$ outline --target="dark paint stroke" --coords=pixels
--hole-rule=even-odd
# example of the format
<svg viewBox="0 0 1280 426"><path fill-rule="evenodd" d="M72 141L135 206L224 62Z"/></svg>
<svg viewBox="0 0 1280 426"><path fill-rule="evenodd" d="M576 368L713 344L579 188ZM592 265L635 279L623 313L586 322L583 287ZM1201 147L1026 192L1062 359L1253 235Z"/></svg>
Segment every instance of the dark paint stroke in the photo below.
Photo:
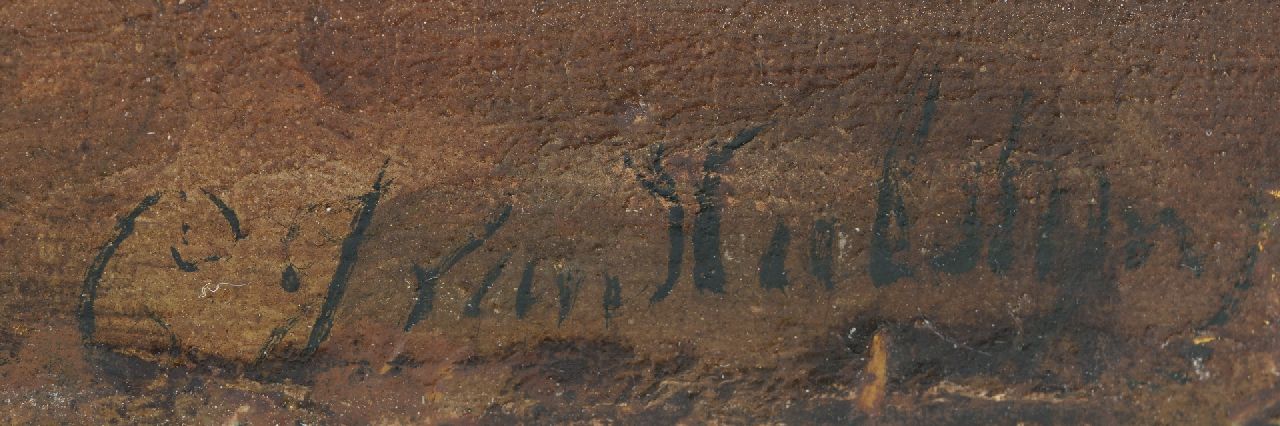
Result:
<svg viewBox="0 0 1280 426"><path fill-rule="evenodd" d="M203 189L201 190L219 210L229 225L235 240L240 240L246 238L247 234L243 233L240 227L240 223L236 212L231 208L222 200L210 191Z"/></svg>
<svg viewBox="0 0 1280 426"><path fill-rule="evenodd" d="M266 359L275 348L279 344L292 328L299 320L301 316L294 316L287 321L284 325L273 328L266 342L260 347L258 355L253 362L253 366L259 364Z"/></svg>
<svg viewBox="0 0 1280 426"><path fill-rule="evenodd" d="M1065 217L1064 211L1065 207L1063 197L1066 191L1059 186L1057 176L1055 175L1046 210L1041 219L1041 224L1038 230L1037 250L1035 256L1035 272L1037 280L1044 281L1053 270L1054 261L1061 251L1062 239L1061 230Z"/></svg>
<svg viewBox="0 0 1280 426"><path fill-rule="evenodd" d="M917 160L916 154L923 145L931 129L937 110L937 100L940 95L940 81L935 78L931 78L924 102L921 108L921 120L917 128L913 134L909 160L914 165Z"/></svg>
<svg viewBox="0 0 1280 426"><path fill-rule="evenodd" d="M117 231L116 235L103 246L87 270L80 295L80 303L77 313L79 329L83 343L90 344L96 327L94 306L96 301L98 285L109 262L123 242L133 233L136 219L160 200L160 194L156 193L146 197L128 214L124 218L119 219L115 227Z"/></svg>
<svg viewBox="0 0 1280 426"><path fill-rule="evenodd" d="M332 327L335 314L345 292L359 255L359 248L370 225L377 205L383 194L384 187L383 180L386 169L386 161L376 178L371 191L359 197L362 207L352 220L350 233L343 240L338 264L331 279L325 299L302 354L304 358L310 358L328 337Z"/></svg>
<svg viewBox="0 0 1280 426"><path fill-rule="evenodd" d="M198 271L198 267L195 263L184 261L180 253L175 247L171 246L170 251L171 251L171 255L177 267L180 271L187 272L194 272Z"/></svg>
<svg viewBox="0 0 1280 426"><path fill-rule="evenodd" d="M1014 248L1013 235L1018 208L1017 188L1013 181L1016 169L1008 163L1013 152L1017 147L1023 125L1026 106L1031 96L1031 91L1024 90L1019 104L1015 107L1011 120L1011 127L1005 145L1001 151L997 168L1000 174L1000 185L1001 193L999 201L999 209L1002 214L1002 218L996 225L990 244L987 257L988 264L992 271L998 274L1003 274L1008 271L1014 260Z"/></svg>
<svg viewBox="0 0 1280 426"><path fill-rule="evenodd" d="M194 12L202 9L208 5L209 0L191 0L187 2L179 2L174 8L174 14L180 14Z"/></svg>
<svg viewBox="0 0 1280 426"><path fill-rule="evenodd" d="M282 273L280 285L282 289L287 292L292 293L297 291L300 289L301 281L298 272L292 263L288 263Z"/></svg>
<svg viewBox="0 0 1280 426"><path fill-rule="evenodd" d="M970 186L969 190L968 211L959 225L963 235L962 239L955 247L936 256L930 262L934 269L951 274L961 274L971 271L977 264L982 247L981 222L977 206L978 198L977 189Z"/></svg>
<svg viewBox="0 0 1280 426"><path fill-rule="evenodd" d="M1105 174L1098 177L1098 192L1096 213L1090 213L1088 220L1088 232L1084 246L1084 251L1080 255L1080 267L1073 268L1071 276L1082 279L1074 279L1064 280L1063 284L1077 291L1076 296L1093 298L1106 294L1114 289L1106 270L1106 260L1109 250L1107 240L1111 225L1110 218L1110 181Z"/></svg>
<svg viewBox="0 0 1280 426"><path fill-rule="evenodd" d="M1071 320L1062 321L1059 327L1070 322L1079 322L1080 309L1084 304L1095 305L1105 303L1115 295L1114 274L1106 267L1109 254L1108 237L1111 226L1110 218L1111 184L1107 176L1103 173L1098 179L1097 214L1089 217L1089 233L1079 265L1074 268L1075 273L1062 283L1070 287L1066 301L1072 306L1065 311L1070 314ZM1085 358L1081 363L1081 371L1086 382L1093 382L1099 377L1106 364L1098 347L1101 337L1098 333L1085 332L1081 333L1077 332L1076 338Z"/></svg>
<svg viewBox="0 0 1280 426"><path fill-rule="evenodd" d="M562 324L572 310L582 279L579 277L574 277L572 273L566 270L558 274L556 280L556 286L558 291L559 309L557 315L557 325Z"/></svg>
<svg viewBox="0 0 1280 426"><path fill-rule="evenodd" d="M666 151L662 144L657 144L648 166L650 177L638 171L635 176L637 180L643 188L668 204L668 230L669 252L666 277L651 296L650 303L655 304L666 298L671 292L678 281L683 260L685 240L684 223L685 211L681 204L675 188L675 180L663 168L661 162ZM623 155L624 164L629 168L637 168L629 155Z"/></svg>
<svg viewBox="0 0 1280 426"><path fill-rule="evenodd" d="M1195 250L1191 241L1191 229L1177 216L1176 211L1172 208L1164 208L1158 214L1158 218L1161 224L1173 230L1178 235L1178 247L1180 254L1180 266L1191 270L1196 278L1200 277L1204 271L1204 262L1205 254Z"/></svg>
<svg viewBox="0 0 1280 426"><path fill-rule="evenodd" d="M146 308L146 315L155 323L165 331L169 339L169 347L167 351L170 356L176 357L181 355L181 348L175 333L171 329L170 325L166 322L156 313Z"/></svg>
<svg viewBox="0 0 1280 426"><path fill-rule="evenodd" d="M1126 269L1135 269L1143 265L1154 249L1155 244L1149 240L1150 234L1159 228L1156 224L1146 225L1141 216L1130 205L1121 211L1121 215L1129 232L1134 238L1124 245L1124 265Z"/></svg>
<svg viewBox="0 0 1280 426"><path fill-rule="evenodd" d="M1239 310L1240 304L1247 291L1256 285L1253 280L1258 260L1262 250L1259 244L1254 244L1250 241L1257 241L1262 231L1265 212L1261 206L1261 202L1254 196L1251 200L1254 210L1254 221L1250 226L1252 234L1246 242L1248 249L1244 260L1238 273L1239 277L1230 291L1222 296L1219 309L1199 327L1199 330L1225 325Z"/></svg>
<svg viewBox="0 0 1280 426"><path fill-rule="evenodd" d="M836 236L834 223L833 219L819 219L814 222L812 233L810 237L809 260L809 272L829 290L834 289L834 276L833 267L834 261L833 248Z"/></svg>
<svg viewBox="0 0 1280 426"><path fill-rule="evenodd" d="M1091 266L1086 273L1090 275L1090 280L1067 282L1068 284L1073 282L1085 284L1084 288L1088 294L1097 295L1099 291L1111 290L1104 275L1108 249L1107 240L1111 225L1110 218L1110 181L1106 175L1100 175L1098 179L1098 192L1096 214L1091 213L1088 220L1089 237L1086 241L1084 255L1085 265Z"/></svg>
<svg viewBox="0 0 1280 426"><path fill-rule="evenodd" d="M537 259L530 259L525 265L520 283L517 289L515 308L517 318L524 319L527 315L530 309L536 300L532 292L532 287L534 279L534 275Z"/></svg>
<svg viewBox="0 0 1280 426"><path fill-rule="evenodd" d="M504 204L494 216L485 224L483 233L479 236L471 236L467 242L453 251L438 264L437 268L442 275L447 272L463 258L473 252L480 247L501 228L510 216L513 207L509 204Z"/></svg>
<svg viewBox="0 0 1280 426"><path fill-rule="evenodd" d="M403 329L406 332L410 331L413 326L428 316L433 309L435 296L435 290L439 280L440 274L436 268L424 269L416 263L411 266L414 273L416 284L415 292L416 296L415 302L411 309Z"/></svg>
<svg viewBox="0 0 1280 426"><path fill-rule="evenodd" d="M893 176L892 156L895 150L891 148L886 155L881 179L878 184L877 209L872 227L868 269L874 286L881 287L891 284L900 279L914 274L909 266L894 260L894 255L909 248L907 237L910 225L902 198L898 192L897 183ZM896 240L890 241L890 231L891 221L896 221L898 228L898 236Z"/></svg>
<svg viewBox="0 0 1280 426"><path fill-rule="evenodd" d="M692 240L694 261L693 276L695 287L700 291L706 290L715 293L724 293L725 274L721 256L721 223L723 211L720 189L721 180L719 174L724 165L731 160L735 151L750 142L763 130L764 125L743 130L722 147L714 143L703 164L703 176L695 195L699 209L695 216Z"/></svg>
<svg viewBox="0 0 1280 426"><path fill-rule="evenodd" d="M896 158L899 141L903 130L899 127L891 138L890 147L886 152L883 162L882 176L877 185L878 190L876 201L877 209L872 227L868 269L874 286L881 287L891 284L902 278L912 276L913 272L909 265L895 261L894 256L909 249L908 235L910 223L900 191L898 179L899 172ZM931 128L936 111L936 103L939 96L939 81L931 80L922 108L921 121L913 136L913 146L917 147L922 144ZM891 225L896 222L899 234L895 240L890 237Z"/></svg>
<svg viewBox="0 0 1280 426"><path fill-rule="evenodd" d="M785 268L785 263L790 240L790 231L783 221L779 221L776 225L769 243L760 260L759 277L761 287L767 290L772 289L784 290L788 285L788 274Z"/></svg>
<svg viewBox="0 0 1280 426"><path fill-rule="evenodd" d="M434 289L441 276L446 273L463 258L480 247L501 228L508 219L512 210L512 205L504 203L485 225L483 233L479 236L471 235L467 242L456 248L442 259L437 265L425 270L415 263L414 268L418 283L416 294L416 299L411 309L403 329L408 332L431 312L434 298Z"/></svg>
<svg viewBox="0 0 1280 426"><path fill-rule="evenodd" d="M472 295L464 307L463 311L463 315L469 317L478 317L481 313L480 306L485 296L502 273L513 253L508 252L487 272L483 279L481 284Z"/></svg>
<svg viewBox="0 0 1280 426"><path fill-rule="evenodd" d="M621 285L617 277L606 274L604 276L604 291L602 299L602 304L606 327L610 325L612 318L616 315L616 310L622 306Z"/></svg>
<svg viewBox="0 0 1280 426"><path fill-rule="evenodd" d="M1204 255L1195 250L1191 241L1191 230L1178 216L1175 210L1171 208L1165 208L1156 214L1156 223L1146 224L1140 215L1131 207L1126 207L1121 213L1129 233L1132 239L1124 245L1125 263L1126 269L1135 269L1142 266L1154 250L1156 244L1151 241L1151 236L1162 226L1170 229L1177 237L1177 245L1180 255L1179 266L1191 270L1195 277L1199 278L1203 272L1203 263Z"/></svg>
<svg viewBox="0 0 1280 426"><path fill-rule="evenodd" d="M1251 243L1239 272L1239 277L1230 291L1222 296L1219 309L1198 328L1202 330L1227 324L1232 316L1238 312L1243 293L1254 286L1253 277L1260 251L1256 245Z"/></svg>
<svg viewBox="0 0 1280 426"><path fill-rule="evenodd" d="M1058 254L1049 260L1038 259L1053 271L1044 275L1054 277L1059 290L1054 306L1045 314L1028 321L1023 334L1027 340L1023 345L1022 356L1016 359L1024 371L1035 371L1058 339L1073 338L1080 361L1080 370L1084 379L1093 382L1107 365L1099 348L1102 337L1086 328L1079 327L1080 317L1088 308L1106 303L1114 297L1115 290L1114 275L1108 268L1109 247L1107 242L1110 229L1110 181L1104 173L1098 177L1097 204L1089 214L1085 230L1079 237L1063 232L1054 240L1065 243L1054 247L1065 249L1068 242L1073 250L1054 250Z"/></svg>
<svg viewBox="0 0 1280 426"><path fill-rule="evenodd" d="M678 281L681 270L685 244L685 234L684 227L685 209L679 205L674 205L668 208L668 229L669 251L666 279L655 291L650 300L651 304L656 303L666 298L671 292Z"/></svg>
<svg viewBox="0 0 1280 426"><path fill-rule="evenodd" d="M651 160L647 166L650 176L637 170L635 177L638 182L645 190L662 199L674 203L679 202L676 192L674 178L664 170L661 163L666 153L665 147L658 143L654 148L654 152L651 156ZM630 155L624 154L623 158L624 164L629 168L637 168Z"/></svg>

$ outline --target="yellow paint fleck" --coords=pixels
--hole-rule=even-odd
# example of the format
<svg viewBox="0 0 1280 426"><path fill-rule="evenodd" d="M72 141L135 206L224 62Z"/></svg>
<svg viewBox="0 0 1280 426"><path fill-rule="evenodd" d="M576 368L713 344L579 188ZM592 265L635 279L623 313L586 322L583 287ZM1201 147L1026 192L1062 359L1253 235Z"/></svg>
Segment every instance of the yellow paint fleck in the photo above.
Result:
<svg viewBox="0 0 1280 426"><path fill-rule="evenodd" d="M1193 339L1193 343L1199 345L1207 343L1216 340L1216 336L1208 335L1203 336L1198 336Z"/></svg>
<svg viewBox="0 0 1280 426"><path fill-rule="evenodd" d="M887 383L888 351L889 339L887 333L883 330L878 330L873 337L870 349L870 356L865 369L866 374L869 379L862 388L856 399L857 404L863 411L873 415L878 414L886 389Z"/></svg>

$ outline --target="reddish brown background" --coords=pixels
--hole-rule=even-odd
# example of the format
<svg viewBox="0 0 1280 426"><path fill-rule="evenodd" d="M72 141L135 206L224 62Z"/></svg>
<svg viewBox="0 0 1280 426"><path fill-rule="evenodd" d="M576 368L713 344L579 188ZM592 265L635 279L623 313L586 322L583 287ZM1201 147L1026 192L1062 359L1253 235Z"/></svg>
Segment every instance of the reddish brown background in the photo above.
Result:
<svg viewBox="0 0 1280 426"><path fill-rule="evenodd" d="M617 421L627 423L1129 423L1196 424L1261 421L1276 415L1278 303L1274 230L1280 219L1276 8L1231 2L1213 6L1134 2L1116 5L973 2L951 7L879 2L591 2L137 1L13 1L0 4L0 377L4 420L14 423L178 422L469 423ZM621 160L661 141L672 152L665 162L689 217L709 143L762 123L768 128L735 155L723 172L726 295L694 291L688 256L672 297L657 305L647 300L667 267L666 208L642 188ZM1110 254L1100 271L1113 286L1063 325L1065 335L1041 355L989 349L1060 306L1066 287L1034 278L1037 226L1056 181L1065 192L1067 230L1085 232L1098 204L1098 176L1111 180ZM917 275L880 288L868 278L868 250L885 153L896 128L913 129L921 119L922 81L939 83L936 120L901 188L911 220L911 249L896 259L916 265ZM1023 91L1030 94L1020 144L1011 157L1021 210L1014 232L1019 262L1003 277L984 267L960 276L931 271L927 260L958 240L969 188L979 188L979 211L989 227L1000 215L998 158ZM383 162L389 184L373 217L330 338L311 360L299 356L338 262L338 248ZM401 329L414 298L412 264L433 264L473 233L502 204L512 205L511 219L487 243L443 277L433 315L407 334ZM1200 278L1179 266L1178 234L1162 227L1143 266L1124 268L1125 208L1149 219L1171 207L1190 228L1186 241L1206 257ZM107 266L96 299L97 331L87 347L75 327L86 270L121 218L153 192L162 195ZM859 408L851 397L868 384L866 341L848 331L861 325L891 335L889 388L876 410ZM805 270L813 221L837 220L836 289L828 292ZM793 230L786 263L791 288L766 292L757 281L760 257L779 221ZM486 298L480 318L464 318L461 307L489 268L509 251L513 259ZM554 276L564 270L585 277L573 312L558 325ZM534 308L524 321L511 314L522 265L537 258ZM622 306L607 326L601 308L606 273L622 282ZM235 208L247 237L236 241L203 189ZM221 256L190 274L174 269L170 245L195 257ZM286 261L299 266L302 288L290 294L277 285ZM263 360L259 352L277 326L296 323ZM240 284L200 298L202 285L221 282ZM1203 325L1225 306L1234 308L1225 324Z"/></svg>

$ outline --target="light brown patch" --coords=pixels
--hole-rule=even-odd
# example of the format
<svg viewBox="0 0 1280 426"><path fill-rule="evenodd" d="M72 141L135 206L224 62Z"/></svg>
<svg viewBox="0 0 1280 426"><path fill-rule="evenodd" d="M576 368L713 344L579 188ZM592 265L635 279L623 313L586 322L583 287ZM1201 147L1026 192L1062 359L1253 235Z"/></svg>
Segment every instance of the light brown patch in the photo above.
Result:
<svg viewBox="0 0 1280 426"><path fill-rule="evenodd" d="M856 397L856 401L859 408L872 415L878 414L885 392L888 379L887 375L889 338L885 330L879 330L873 337L870 347L870 356L865 370L867 381Z"/></svg>

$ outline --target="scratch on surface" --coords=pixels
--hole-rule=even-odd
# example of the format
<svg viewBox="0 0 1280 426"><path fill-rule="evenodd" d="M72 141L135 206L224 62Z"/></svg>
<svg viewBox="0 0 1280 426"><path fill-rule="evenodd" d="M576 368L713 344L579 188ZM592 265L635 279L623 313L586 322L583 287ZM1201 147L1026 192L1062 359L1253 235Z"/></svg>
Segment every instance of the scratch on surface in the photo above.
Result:
<svg viewBox="0 0 1280 426"><path fill-rule="evenodd" d="M953 346L953 348L960 348L991 357L991 354L987 352L973 348L966 344L959 342L944 335L938 331L931 321L925 318L922 322L921 326Z"/></svg>
<svg viewBox="0 0 1280 426"><path fill-rule="evenodd" d="M210 282L203 285L200 290L200 298L206 298L211 294L215 293L224 286L235 287L242 287L248 284L237 284L225 282L214 283Z"/></svg>

